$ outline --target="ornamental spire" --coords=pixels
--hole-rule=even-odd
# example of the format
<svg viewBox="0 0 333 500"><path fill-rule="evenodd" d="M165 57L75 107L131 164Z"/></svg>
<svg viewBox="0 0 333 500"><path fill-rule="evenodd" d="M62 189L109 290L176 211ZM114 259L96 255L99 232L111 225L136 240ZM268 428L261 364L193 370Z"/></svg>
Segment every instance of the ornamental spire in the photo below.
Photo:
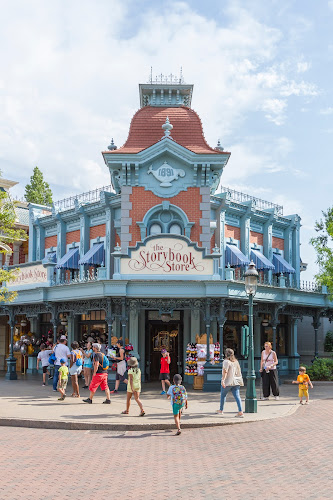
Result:
<svg viewBox="0 0 333 500"><path fill-rule="evenodd" d="M173 129L173 125L170 123L169 118L167 115L165 123L162 125L162 129L164 130L165 137L170 137L171 131Z"/></svg>

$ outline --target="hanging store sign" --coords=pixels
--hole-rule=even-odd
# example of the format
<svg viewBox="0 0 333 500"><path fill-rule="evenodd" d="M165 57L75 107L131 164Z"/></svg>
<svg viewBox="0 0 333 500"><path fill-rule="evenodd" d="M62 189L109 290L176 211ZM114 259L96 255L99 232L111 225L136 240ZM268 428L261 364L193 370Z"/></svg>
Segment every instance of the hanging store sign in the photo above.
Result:
<svg viewBox="0 0 333 500"><path fill-rule="evenodd" d="M196 276L213 274L213 259L209 256L206 257L204 249L200 249L196 245L189 242L187 238L183 237L151 237L142 244L138 244L138 248L133 249L129 248L129 256L121 257L121 275L145 275L149 274L162 275L191 275Z"/></svg>
<svg viewBox="0 0 333 500"><path fill-rule="evenodd" d="M7 283L7 287L14 286L26 285L40 283L47 283L47 271L45 267L41 264L33 265L19 268L19 272L18 273L13 281Z"/></svg>

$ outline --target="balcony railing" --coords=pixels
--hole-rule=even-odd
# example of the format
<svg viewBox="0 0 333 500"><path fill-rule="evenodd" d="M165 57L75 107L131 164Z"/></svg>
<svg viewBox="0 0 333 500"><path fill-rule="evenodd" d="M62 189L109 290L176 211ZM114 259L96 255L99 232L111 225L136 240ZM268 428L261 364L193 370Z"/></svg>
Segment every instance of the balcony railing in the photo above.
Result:
<svg viewBox="0 0 333 500"><path fill-rule="evenodd" d="M254 202L257 209L263 210L268 209L272 209L276 210L277 214L283 216L283 206L258 198L249 195L245 193L234 190L224 186L220 186L218 193L228 193L232 201L235 201L240 203L250 201Z"/></svg>

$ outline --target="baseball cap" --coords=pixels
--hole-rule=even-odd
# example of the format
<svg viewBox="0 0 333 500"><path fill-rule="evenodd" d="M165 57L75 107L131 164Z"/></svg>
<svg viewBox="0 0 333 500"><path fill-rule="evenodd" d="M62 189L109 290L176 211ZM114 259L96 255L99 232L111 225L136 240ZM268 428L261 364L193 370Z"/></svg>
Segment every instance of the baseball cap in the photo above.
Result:
<svg viewBox="0 0 333 500"><path fill-rule="evenodd" d="M61 364L66 363L66 360L62 358L61 357L60 362Z"/></svg>
<svg viewBox="0 0 333 500"><path fill-rule="evenodd" d="M60 338L60 340L67 340L67 337L65 335L61 335Z"/></svg>

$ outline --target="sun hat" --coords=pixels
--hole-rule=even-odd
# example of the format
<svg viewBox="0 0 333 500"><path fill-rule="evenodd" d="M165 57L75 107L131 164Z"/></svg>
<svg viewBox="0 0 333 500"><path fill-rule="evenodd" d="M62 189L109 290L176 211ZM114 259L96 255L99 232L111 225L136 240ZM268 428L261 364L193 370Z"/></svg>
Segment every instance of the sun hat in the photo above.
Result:
<svg viewBox="0 0 333 500"><path fill-rule="evenodd" d="M128 361L127 363L129 367L134 368L138 366L138 361L136 357L131 357Z"/></svg>

